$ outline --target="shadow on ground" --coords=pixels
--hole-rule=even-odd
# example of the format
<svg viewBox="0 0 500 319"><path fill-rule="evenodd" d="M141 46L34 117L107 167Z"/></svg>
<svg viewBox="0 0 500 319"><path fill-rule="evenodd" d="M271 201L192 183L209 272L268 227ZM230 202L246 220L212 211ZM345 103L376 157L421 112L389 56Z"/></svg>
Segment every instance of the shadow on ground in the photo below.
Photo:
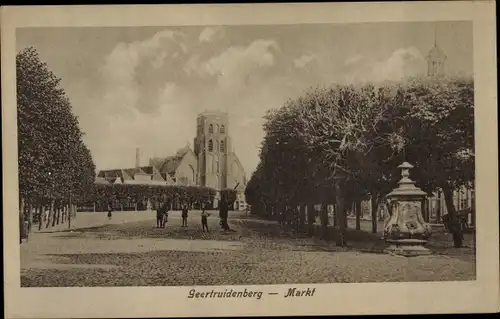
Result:
<svg viewBox="0 0 500 319"><path fill-rule="evenodd" d="M338 231L330 227L324 240L320 237L321 231L317 225L314 230L315 235L311 237L306 234L296 234L283 228L276 222L256 219L250 217L230 220L230 226L235 231L225 232L221 230L216 218L209 220L210 232L203 232L199 220L191 220L188 227L181 227L176 223L169 222L165 229L154 227L155 220L149 220L119 224L114 224L61 231L55 236L59 238L93 238L106 239L163 238L196 240L243 241L250 249L267 249L271 250L284 249L295 251L318 251L329 252L352 251L367 253L382 253L387 246L379 233L375 234L367 231L348 228L345 235L347 247L336 247L335 240ZM427 246L433 253L468 260L474 260L475 256L474 238L475 234L465 234L464 248L454 248L451 239L451 235L445 233L443 229L437 228L433 233Z"/></svg>

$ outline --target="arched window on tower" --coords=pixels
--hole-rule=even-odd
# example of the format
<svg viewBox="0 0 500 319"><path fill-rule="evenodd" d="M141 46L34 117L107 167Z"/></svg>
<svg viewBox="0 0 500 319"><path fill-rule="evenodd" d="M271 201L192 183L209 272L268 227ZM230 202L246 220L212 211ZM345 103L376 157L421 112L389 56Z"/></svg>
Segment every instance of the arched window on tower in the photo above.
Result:
<svg viewBox="0 0 500 319"><path fill-rule="evenodd" d="M222 124L220 127L220 133L224 134L225 132L225 126Z"/></svg>
<svg viewBox="0 0 500 319"><path fill-rule="evenodd" d="M208 151L211 152L213 151L213 141L211 140L209 140L208 145Z"/></svg>
<svg viewBox="0 0 500 319"><path fill-rule="evenodd" d="M220 145L219 151L221 152L225 152L225 144L223 140L222 142L221 140Z"/></svg>
<svg viewBox="0 0 500 319"><path fill-rule="evenodd" d="M214 129L213 131L213 124L210 124L209 127L209 133L213 133Z"/></svg>
<svg viewBox="0 0 500 319"><path fill-rule="evenodd" d="M218 134L219 130L219 124L216 124L216 131Z"/></svg>

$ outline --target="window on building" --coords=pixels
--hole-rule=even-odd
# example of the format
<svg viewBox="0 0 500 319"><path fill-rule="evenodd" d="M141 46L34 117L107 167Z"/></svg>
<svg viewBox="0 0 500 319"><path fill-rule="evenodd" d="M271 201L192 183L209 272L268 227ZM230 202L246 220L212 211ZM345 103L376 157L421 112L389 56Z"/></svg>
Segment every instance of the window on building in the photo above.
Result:
<svg viewBox="0 0 500 319"><path fill-rule="evenodd" d="M226 126L222 125L220 127L220 133L224 134L225 132L225 127Z"/></svg>
<svg viewBox="0 0 500 319"><path fill-rule="evenodd" d="M221 152L225 152L225 145L224 141L222 141L220 142L219 151Z"/></svg>
<svg viewBox="0 0 500 319"><path fill-rule="evenodd" d="M213 133L214 129L213 131L213 124L210 124L209 127L209 133Z"/></svg>
<svg viewBox="0 0 500 319"><path fill-rule="evenodd" d="M216 132L219 132L219 124L216 124Z"/></svg>
<svg viewBox="0 0 500 319"><path fill-rule="evenodd" d="M208 145L208 151L211 152L213 151L213 141L211 140L209 140Z"/></svg>
<svg viewBox="0 0 500 319"><path fill-rule="evenodd" d="M219 173L220 169L219 162L217 159L216 164L216 172Z"/></svg>

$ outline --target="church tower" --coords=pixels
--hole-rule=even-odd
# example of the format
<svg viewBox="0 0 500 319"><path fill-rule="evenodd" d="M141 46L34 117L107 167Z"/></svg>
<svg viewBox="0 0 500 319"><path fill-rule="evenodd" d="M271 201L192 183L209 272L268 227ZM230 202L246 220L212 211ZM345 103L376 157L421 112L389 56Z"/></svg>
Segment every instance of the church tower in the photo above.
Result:
<svg viewBox="0 0 500 319"><path fill-rule="evenodd" d="M438 47L437 42L437 38L436 31L435 29L434 43L434 47L430 51L427 57L428 71L428 76L440 76L444 75L444 64L447 57L446 56L442 49Z"/></svg>
<svg viewBox="0 0 500 319"><path fill-rule="evenodd" d="M198 185L210 187L220 190L227 187L228 164L231 147L231 140L229 136L228 114L223 112L217 112L205 112L198 115L197 120L197 132L194 141L194 152L198 159Z"/></svg>

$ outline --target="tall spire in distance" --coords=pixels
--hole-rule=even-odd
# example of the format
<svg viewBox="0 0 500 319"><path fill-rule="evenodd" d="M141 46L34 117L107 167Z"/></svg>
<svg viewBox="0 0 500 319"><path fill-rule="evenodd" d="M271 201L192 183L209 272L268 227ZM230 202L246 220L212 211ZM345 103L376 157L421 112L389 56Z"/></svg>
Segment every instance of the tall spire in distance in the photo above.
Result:
<svg viewBox="0 0 500 319"><path fill-rule="evenodd" d="M440 76L444 75L444 63L446 59L445 53L438 47L437 40L437 26L438 25L434 24L434 45L427 56L428 72L428 76Z"/></svg>
<svg viewBox="0 0 500 319"><path fill-rule="evenodd" d="M437 28L435 23L434 26L434 47L437 47Z"/></svg>

